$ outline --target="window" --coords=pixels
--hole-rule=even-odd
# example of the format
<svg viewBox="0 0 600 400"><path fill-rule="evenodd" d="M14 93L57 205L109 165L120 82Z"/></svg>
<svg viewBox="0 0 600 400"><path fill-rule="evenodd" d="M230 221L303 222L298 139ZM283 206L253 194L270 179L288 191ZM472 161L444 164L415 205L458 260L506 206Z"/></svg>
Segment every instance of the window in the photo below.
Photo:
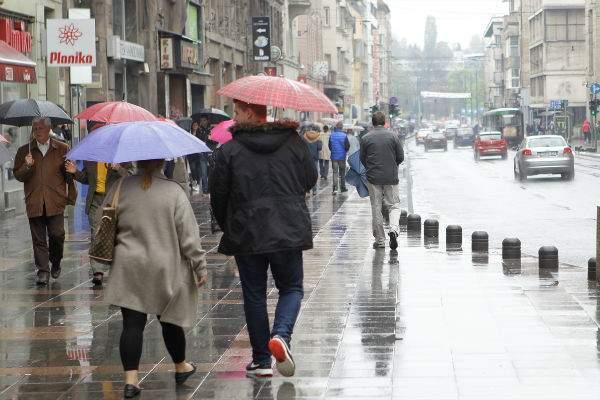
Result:
<svg viewBox="0 0 600 400"><path fill-rule="evenodd" d="M495 60L495 72L502 72L503 70L503 64L502 60Z"/></svg>
<svg viewBox="0 0 600 400"><path fill-rule="evenodd" d="M113 35L120 36L118 37L123 37L123 0L112 0L113 20Z"/></svg>
<svg viewBox="0 0 600 400"><path fill-rule="evenodd" d="M520 69L516 68L512 68L511 71L511 77L512 83L511 81L512 87L513 88L519 88L520 86Z"/></svg>
<svg viewBox="0 0 600 400"><path fill-rule="evenodd" d="M540 45L530 50L530 68L532 74L541 73L543 70L543 63L544 65L543 56L543 47L544 46Z"/></svg>
<svg viewBox="0 0 600 400"><path fill-rule="evenodd" d="M501 35L497 34L495 35L494 36L494 44L498 46L501 46Z"/></svg>
<svg viewBox="0 0 600 400"><path fill-rule="evenodd" d="M331 12L330 7L324 7L324 25L328 27L330 26L331 18Z"/></svg>
<svg viewBox="0 0 600 400"><path fill-rule="evenodd" d="M137 0L112 0L113 18L113 34L120 37L121 39L132 42L137 42Z"/></svg>
<svg viewBox="0 0 600 400"><path fill-rule="evenodd" d="M585 40L584 31L585 33L585 27L584 10L552 10L546 12L546 41L581 41Z"/></svg>
<svg viewBox="0 0 600 400"><path fill-rule="evenodd" d="M187 8L186 32L186 36L193 40L197 41L201 41L201 15L201 11L199 7L190 3Z"/></svg>

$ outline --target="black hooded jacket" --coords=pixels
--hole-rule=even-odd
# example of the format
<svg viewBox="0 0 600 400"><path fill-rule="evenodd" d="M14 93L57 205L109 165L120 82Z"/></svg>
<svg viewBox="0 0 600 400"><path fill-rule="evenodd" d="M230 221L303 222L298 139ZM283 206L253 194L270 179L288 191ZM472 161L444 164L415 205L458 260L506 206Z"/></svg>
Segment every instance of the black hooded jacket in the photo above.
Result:
<svg viewBox="0 0 600 400"><path fill-rule="evenodd" d="M278 121L259 125L237 124L231 128L233 139L214 152L215 164L209 179L211 202L213 213L224 233L219 246L219 252L228 255L245 255L270 253L280 251L298 249L306 250L312 248L312 231L310 215L305 200L305 195L318 181L317 171L307 146L296 131L298 125L293 121Z"/></svg>

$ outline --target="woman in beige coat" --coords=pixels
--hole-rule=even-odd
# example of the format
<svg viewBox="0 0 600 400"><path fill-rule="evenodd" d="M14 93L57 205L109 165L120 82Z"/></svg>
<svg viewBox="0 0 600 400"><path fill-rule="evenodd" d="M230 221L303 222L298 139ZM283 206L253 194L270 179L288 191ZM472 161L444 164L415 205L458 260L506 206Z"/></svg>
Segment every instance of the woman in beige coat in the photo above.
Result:
<svg viewBox="0 0 600 400"><path fill-rule="evenodd" d="M138 371L142 351L143 333L148 314L158 315L166 347L175 365L175 381L180 385L197 370L195 366L185 360L185 343L184 327L192 327L196 316L198 297L198 288L206 282L206 270L205 253L202 249L196 220L188 198L179 184L166 178L161 172L164 164L162 160L138 161L138 175L124 178L121 184L117 215L117 234L110 279L105 298L111 304L122 308L123 328L120 341L120 353L125 373L125 398L135 397L140 394ZM115 184L106 197L105 203L111 202L119 183Z"/></svg>
<svg viewBox="0 0 600 400"><path fill-rule="evenodd" d="M323 144L321 151L319 153L319 172L321 180L327 180L329 172L329 166L331 158L331 153L328 145L330 136L329 127L325 125L321 134L321 140Z"/></svg>

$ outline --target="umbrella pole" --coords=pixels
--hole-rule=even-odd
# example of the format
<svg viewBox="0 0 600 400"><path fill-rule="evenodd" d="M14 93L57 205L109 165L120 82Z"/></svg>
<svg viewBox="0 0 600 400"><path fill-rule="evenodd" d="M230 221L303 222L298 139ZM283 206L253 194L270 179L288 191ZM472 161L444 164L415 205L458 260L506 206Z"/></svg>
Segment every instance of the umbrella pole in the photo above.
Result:
<svg viewBox="0 0 600 400"><path fill-rule="evenodd" d="M5 169L4 171L4 166L0 165L0 192L2 196L2 213L6 211L7 208L5 190L5 184L4 175Z"/></svg>

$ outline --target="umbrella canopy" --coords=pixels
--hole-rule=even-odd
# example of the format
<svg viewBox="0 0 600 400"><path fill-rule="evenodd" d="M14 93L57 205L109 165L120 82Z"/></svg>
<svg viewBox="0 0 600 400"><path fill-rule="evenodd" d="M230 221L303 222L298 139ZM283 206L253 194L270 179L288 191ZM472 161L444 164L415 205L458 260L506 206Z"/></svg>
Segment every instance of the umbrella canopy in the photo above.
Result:
<svg viewBox="0 0 600 400"><path fill-rule="evenodd" d="M228 129L235 124L235 120L228 120L220 123L213 127L211 131L210 139L222 145L233 139L232 138L232 134Z"/></svg>
<svg viewBox="0 0 600 400"><path fill-rule="evenodd" d="M130 122L107 125L94 131L85 138L67 154L67 159L115 163L120 163L153 159L171 159L191 154L211 151L204 142L172 123L156 121L145 121L141 122Z"/></svg>
<svg viewBox="0 0 600 400"><path fill-rule="evenodd" d="M9 144L11 143L2 135L0 135L0 143Z"/></svg>
<svg viewBox="0 0 600 400"><path fill-rule="evenodd" d="M27 126L31 125L34 118L42 117L46 117L50 119L53 125L66 124L74 123L64 110L57 105L49 101L45 101L30 99L24 99L6 102L0 105L0 123L8 125L19 126Z"/></svg>
<svg viewBox="0 0 600 400"><path fill-rule="evenodd" d="M87 108L73 118L84 120L89 120L106 123L115 123L139 121L157 121L158 119L155 115L143 108L133 104L123 101L117 101L113 102L107 102L99 103Z"/></svg>
<svg viewBox="0 0 600 400"><path fill-rule="evenodd" d="M191 131L192 121L193 123L192 118L188 117L183 117L185 118L180 118L175 120L176 124L183 129L189 132Z"/></svg>
<svg viewBox="0 0 600 400"><path fill-rule="evenodd" d="M334 126L341 120L338 120L340 119L330 118L324 117L326 118L321 118L321 122L322 122L327 125Z"/></svg>
<svg viewBox="0 0 600 400"><path fill-rule="evenodd" d="M207 118L210 124L213 125L230 119L231 117L223 111L219 109L213 108L206 108L208 109L203 109L198 112L193 114L190 118L194 121L198 121L201 118Z"/></svg>
<svg viewBox="0 0 600 400"><path fill-rule="evenodd" d="M164 118L165 117L160 117L159 116L158 121L162 122L166 122L171 124L174 125L178 126L176 122L170 119Z"/></svg>
<svg viewBox="0 0 600 400"><path fill-rule="evenodd" d="M338 113L337 107L321 92L308 85L282 77L264 76L249 76L237 80L220 89L217 94L252 104L265 105L279 108L328 113Z"/></svg>

